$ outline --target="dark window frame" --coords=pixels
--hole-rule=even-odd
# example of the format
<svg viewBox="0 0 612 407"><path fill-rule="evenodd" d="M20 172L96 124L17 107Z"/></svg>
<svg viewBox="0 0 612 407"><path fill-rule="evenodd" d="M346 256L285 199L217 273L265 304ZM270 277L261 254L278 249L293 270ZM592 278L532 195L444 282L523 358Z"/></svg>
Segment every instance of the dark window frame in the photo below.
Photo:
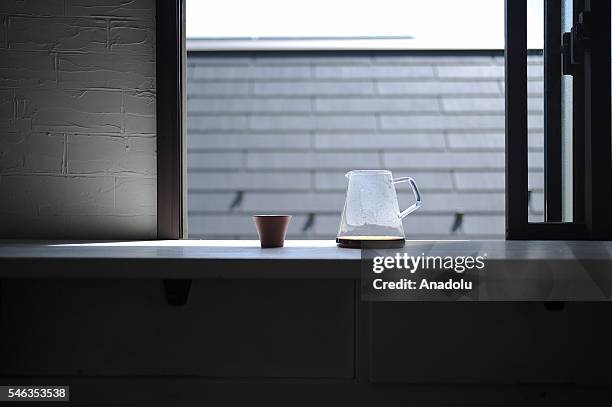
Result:
<svg viewBox="0 0 612 407"><path fill-rule="evenodd" d="M544 1L544 34L546 46L544 52L544 133L550 135L544 139L544 154L545 166L544 193L545 199L544 216L545 222L562 222L562 152L561 97L562 79L561 74L561 60L559 53L561 46L561 11L560 2Z"/></svg>
<svg viewBox="0 0 612 407"><path fill-rule="evenodd" d="M551 0L545 0L545 131L544 135L545 151L545 222L533 223L528 222L528 169L527 86L527 9L526 0L505 0L505 77L506 131L506 239L593 240L612 240L612 159L610 133L610 3L585 0L574 0L574 21L583 9L591 11L591 28L594 33L590 46L584 53L584 64L574 75L574 197L574 221L561 223L561 131L560 94L561 56L559 44L560 38L560 2Z"/></svg>
<svg viewBox="0 0 612 407"><path fill-rule="evenodd" d="M186 237L184 198L185 185L184 132L185 127L184 86L186 52L185 47L185 0L156 1L156 72L157 94L156 105L157 141L157 239L181 239Z"/></svg>

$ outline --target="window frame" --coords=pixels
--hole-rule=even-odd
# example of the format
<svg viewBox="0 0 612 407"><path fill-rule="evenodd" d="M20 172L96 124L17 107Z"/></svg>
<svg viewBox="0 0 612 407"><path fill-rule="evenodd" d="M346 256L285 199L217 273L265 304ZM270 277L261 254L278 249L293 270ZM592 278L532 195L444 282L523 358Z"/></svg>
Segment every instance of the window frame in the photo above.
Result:
<svg viewBox="0 0 612 407"><path fill-rule="evenodd" d="M528 152L527 103L527 0L505 0L505 92L506 114L506 238L510 240L518 239L581 240L612 240L612 215L609 209L612 205L612 160L610 132L610 2L574 0L574 22L582 8L592 11L592 31L607 34L593 36L590 49L584 53L585 65L574 75L574 127L573 131L574 147L574 218L572 222L560 222L561 143L560 138L560 97L555 100L551 98L560 95L560 47L555 47L559 40L560 29L554 28L555 23L560 27L560 2L551 0L545 0L545 66L545 191L546 222L532 223L528 222L528 175L527 168Z"/></svg>
<svg viewBox="0 0 612 407"><path fill-rule="evenodd" d="M185 182L186 182L184 136L186 126L185 117L185 68L186 64L185 29L185 0L156 1L156 90L157 160L157 239L181 239L187 236L186 215Z"/></svg>
<svg viewBox="0 0 612 407"><path fill-rule="evenodd" d="M550 40L558 33L553 24L560 14L558 1L545 0L545 57L547 61L545 69L545 196L546 222L532 223L528 222L527 119L527 0L505 0L505 50L506 214L506 239L549 239L553 240L612 239L612 183L609 178L612 173L612 159L610 133L610 2L595 2L588 0L576 0L574 14L583 5L592 12L593 31L608 34L594 37L583 68L579 71L574 82L574 172L574 220L570 222L559 222L560 159L557 155L560 150L560 108L551 100L558 92L558 79L554 76L560 65L554 61L558 53L550 44L555 44L558 39ZM180 239L186 237L185 160L184 136L185 122L185 69L186 63L185 0L175 0L171 2L156 2L157 130L157 207L158 239Z"/></svg>

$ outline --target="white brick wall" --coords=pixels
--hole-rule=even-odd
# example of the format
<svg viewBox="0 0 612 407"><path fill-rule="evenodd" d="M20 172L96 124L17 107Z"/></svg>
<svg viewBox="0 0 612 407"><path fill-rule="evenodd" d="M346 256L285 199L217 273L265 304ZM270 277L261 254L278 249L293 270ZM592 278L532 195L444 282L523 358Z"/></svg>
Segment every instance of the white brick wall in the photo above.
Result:
<svg viewBox="0 0 612 407"><path fill-rule="evenodd" d="M296 54L286 55L258 53L229 55L193 53L188 56L188 107L189 229L192 237L221 238L252 238L257 236L249 215L254 213L281 212L295 215L288 235L293 238L335 238L346 189L345 171L358 168L388 168L398 175L411 175L418 181L425 205L405 220L406 233L409 238L502 238L504 233L504 116L503 56L451 55L441 52L436 54L391 56L374 53L348 56ZM531 219L542 217L542 122L543 116L542 59L538 56L528 56L530 149ZM409 206L412 198L407 187L399 186L400 207ZM452 233L452 227L458 217L463 219L462 226Z"/></svg>
<svg viewBox="0 0 612 407"><path fill-rule="evenodd" d="M156 234L155 13L155 0L1 0L0 9L0 237L103 238L154 238Z"/></svg>

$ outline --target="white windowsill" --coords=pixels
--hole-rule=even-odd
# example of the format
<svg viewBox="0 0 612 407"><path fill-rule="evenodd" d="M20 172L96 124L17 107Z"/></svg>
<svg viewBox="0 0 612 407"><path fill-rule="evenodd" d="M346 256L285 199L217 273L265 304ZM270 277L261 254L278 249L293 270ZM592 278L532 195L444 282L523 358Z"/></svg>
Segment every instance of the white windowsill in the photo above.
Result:
<svg viewBox="0 0 612 407"><path fill-rule="evenodd" d="M258 241L175 240L169 241L81 242L4 241L0 243L0 278L193 278L339 278L358 279L360 274L361 250L341 249L331 240L287 241L285 248L261 249ZM430 255L453 256L486 254L488 262L527 262L538 261L573 262L587 260L612 262L612 242L558 241L464 241L408 241L403 251L413 255L426 254Z"/></svg>

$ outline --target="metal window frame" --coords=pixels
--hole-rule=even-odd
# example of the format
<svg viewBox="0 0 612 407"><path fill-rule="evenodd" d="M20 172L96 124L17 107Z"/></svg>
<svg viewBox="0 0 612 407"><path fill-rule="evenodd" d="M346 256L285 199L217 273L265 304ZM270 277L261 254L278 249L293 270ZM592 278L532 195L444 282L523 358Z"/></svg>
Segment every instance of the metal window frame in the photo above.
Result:
<svg viewBox="0 0 612 407"><path fill-rule="evenodd" d="M562 165L561 116L561 59L559 53L561 46L561 8L558 1L545 0L544 5L544 41L546 45L544 49L544 132L546 136L544 142L544 163L546 169L544 183L544 193L545 199L544 216L545 222L562 222Z"/></svg>
<svg viewBox="0 0 612 407"><path fill-rule="evenodd" d="M527 238L528 216L528 182L527 159L528 154L527 111L527 15L526 0L505 0L505 51L505 139L506 149L505 160L506 172L505 176L506 192L506 235L507 239Z"/></svg>
<svg viewBox="0 0 612 407"><path fill-rule="evenodd" d="M560 2L552 0L545 0L545 96L545 175L546 223L532 223L528 222L528 191L527 70L527 11L526 0L505 0L505 26L506 182L506 239L612 239L612 161L610 131L610 2L575 0L574 21L581 7L591 11L594 36L590 51L585 53L584 67L576 74L574 85L574 222L560 223L560 150L560 88L559 47L555 47L560 38ZM158 2L157 9L158 147L158 238L183 238L186 229L183 224L184 202L183 130L184 126L183 87L185 49L184 34L184 0L169 3Z"/></svg>
<svg viewBox="0 0 612 407"><path fill-rule="evenodd" d="M156 113L157 135L157 239L180 239L186 237L185 201L184 196L186 180L184 150L185 109L184 105L186 53L185 44L185 0L156 1L156 80L157 86Z"/></svg>
<svg viewBox="0 0 612 407"><path fill-rule="evenodd" d="M590 51L585 52L585 64L575 77L574 88L574 222L560 223L561 194L560 77L561 73L559 48L560 34L560 18L560 1L545 0L545 194L546 222L532 223L528 222L528 175L527 84L527 0L505 0L505 72L506 136L506 239L593 240L607 240L612 238L612 163L610 126L610 2L576 1L573 20L582 8L589 10L593 16L592 31L598 33L593 39Z"/></svg>
<svg viewBox="0 0 612 407"><path fill-rule="evenodd" d="M590 11L593 36L591 40L591 50L584 53L584 197L584 220L591 238L595 240L605 240L612 239L612 160L611 153L612 149L611 134L611 112L610 95L611 81L610 77L611 45L610 37L611 31L610 23L611 11L610 1L594 0L584 0L586 10Z"/></svg>
<svg viewBox="0 0 612 407"><path fill-rule="evenodd" d="M573 218L574 222L584 223L585 215L584 199L577 199L577 197L584 197L584 160L585 154L583 137L576 137L576 134L580 134L584 128L584 69L581 65L576 68L576 73L573 77L573 84L572 91L573 99L572 103L573 139L573 193L574 197L573 202ZM584 9L584 0L573 0L573 21L576 21L580 12Z"/></svg>

